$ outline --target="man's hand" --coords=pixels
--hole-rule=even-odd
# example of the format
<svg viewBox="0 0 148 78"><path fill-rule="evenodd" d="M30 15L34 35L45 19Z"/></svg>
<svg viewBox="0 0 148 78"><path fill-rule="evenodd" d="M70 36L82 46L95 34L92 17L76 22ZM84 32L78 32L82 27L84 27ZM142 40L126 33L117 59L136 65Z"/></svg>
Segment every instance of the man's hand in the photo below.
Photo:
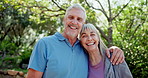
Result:
<svg viewBox="0 0 148 78"><path fill-rule="evenodd" d="M123 63L125 56L124 57L124 52L119 48L115 46L114 46L110 47L110 48L106 50L106 54L109 59L110 57L110 52L112 52L112 56L110 60L111 61L113 65L118 65L119 63Z"/></svg>

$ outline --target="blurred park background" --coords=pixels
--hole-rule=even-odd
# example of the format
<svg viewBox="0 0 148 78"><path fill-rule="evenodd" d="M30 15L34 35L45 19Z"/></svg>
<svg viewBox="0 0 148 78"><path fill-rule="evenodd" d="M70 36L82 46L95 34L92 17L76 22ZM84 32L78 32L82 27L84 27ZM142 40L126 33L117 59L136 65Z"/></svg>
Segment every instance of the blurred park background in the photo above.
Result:
<svg viewBox="0 0 148 78"><path fill-rule="evenodd" d="M108 46L112 46L114 45L119 47L124 51L125 55L125 59L134 77L135 78L147 78L148 72L148 16L148 1L146 0L0 0L0 70L7 70L9 69L18 70L22 71L26 73L27 71L26 66L27 68L29 58L32 51L33 47L38 40L39 39L45 36L48 36L53 34L58 31L58 32L62 32L63 28L62 20L66 9L69 6L75 3L78 3L82 5L86 10L87 14L87 18L86 23L91 23L95 25L100 32L102 36L103 39Z"/></svg>

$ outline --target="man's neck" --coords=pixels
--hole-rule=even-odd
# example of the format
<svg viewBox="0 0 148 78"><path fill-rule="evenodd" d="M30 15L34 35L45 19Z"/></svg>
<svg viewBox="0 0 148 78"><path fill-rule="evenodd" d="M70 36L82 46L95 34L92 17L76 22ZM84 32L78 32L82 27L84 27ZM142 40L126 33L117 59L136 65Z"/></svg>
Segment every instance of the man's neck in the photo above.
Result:
<svg viewBox="0 0 148 78"><path fill-rule="evenodd" d="M61 34L67 39L68 39L69 42L73 47L76 41L77 41L77 37L70 36L63 33Z"/></svg>

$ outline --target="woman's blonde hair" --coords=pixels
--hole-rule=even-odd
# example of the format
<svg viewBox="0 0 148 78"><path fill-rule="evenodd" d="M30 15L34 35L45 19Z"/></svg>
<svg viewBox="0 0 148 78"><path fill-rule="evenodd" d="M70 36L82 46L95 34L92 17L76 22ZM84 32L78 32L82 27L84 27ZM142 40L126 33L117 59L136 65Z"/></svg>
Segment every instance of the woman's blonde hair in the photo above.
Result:
<svg viewBox="0 0 148 78"><path fill-rule="evenodd" d="M101 54L104 58L104 54L106 53L104 53L107 48L107 47L102 40L100 36L100 33L99 32L93 24L87 23L88 24L84 24L80 33L80 37L78 38L80 38L83 32L87 29L89 29L93 31L97 34L99 39L99 43L98 45L100 52L101 50Z"/></svg>

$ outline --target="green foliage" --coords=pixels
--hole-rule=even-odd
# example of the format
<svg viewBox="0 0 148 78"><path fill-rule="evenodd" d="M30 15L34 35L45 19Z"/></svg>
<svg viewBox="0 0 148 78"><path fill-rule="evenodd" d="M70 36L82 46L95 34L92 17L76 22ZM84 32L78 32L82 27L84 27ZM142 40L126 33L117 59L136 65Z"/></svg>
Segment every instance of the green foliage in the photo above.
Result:
<svg viewBox="0 0 148 78"><path fill-rule="evenodd" d="M147 61L148 53L147 54L148 46L148 42L147 44L148 38L148 31L147 26L148 24L147 19L148 21L146 14L147 11L146 10L147 7L143 4L144 5L140 5L140 4L144 2L140 2L139 5L131 4L125 9L124 10L117 19L113 21L114 25L115 25L114 29L114 33L113 37L114 41L114 45L119 46L125 52L126 60L132 73L134 77L135 78L146 78L148 73L148 59ZM118 8L113 11L117 12L115 11L121 8L119 8Z"/></svg>
<svg viewBox="0 0 148 78"><path fill-rule="evenodd" d="M0 68L11 68L16 66L17 68L17 63L16 62L18 58L16 50L17 52L18 48L14 43L10 43L9 41L4 41L0 43L0 60L1 58L0 63Z"/></svg>
<svg viewBox="0 0 148 78"><path fill-rule="evenodd" d="M91 23L95 25L96 27L96 23L100 23L97 21L96 14L97 13L85 4L82 4L82 5L86 10L87 20L86 18L86 23Z"/></svg>
<svg viewBox="0 0 148 78"><path fill-rule="evenodd" d="M20 63L23 64L28 64L28 63L31 53L32 48L30 47L24 47L20 48L15 45L14 43L10 43L10 41L3 41L0 45L0 60L1 58L0 63L0 67L1 69L10 68L17 68L21 67L20 64Z"/></svg>
<svg viewBox="0 0 148 78"><path fill-rule="evenodd" d="M6 41L1 42L0 45L0 53L1 51L0 56L0 60L1 58L0 63L0 67L4 67L4 68L8 66L6 65L10 65L10 62L12 65L11 64L11 68L13 64L14 65L15 64L17 63L15 62L17 59L18 58L14 56L17 56L17 52L18 48L14 43L9 43L11 42L4 40ZM9 68L9 66L7 67Z"/></svg>
<svg viewBox="0 0 148 78"><path fill-rule="evenodd" d="M38 38L39 39L41 36L50 35L56 32L58 27L62 26L62 24L60 20L63 17L58 15L62 15L65 11L64 10L58 11L58 8L49 4L52 4L49 2L48 4L47 0L42 0L44 1L37 2L34 0L24 0L26 1L20 0L2 0L0 3L0 59L3 59L1 60L0 61L0 67L3 68L11 68L15 66L18 67L19 63L20 63L26 59L28 60L30 56L32 48L32 47ZM13 65L9 66L11 62L12 64ZM49 8L55 8L54 10ZM40 35L41 34L43 35Z"/></svg>

